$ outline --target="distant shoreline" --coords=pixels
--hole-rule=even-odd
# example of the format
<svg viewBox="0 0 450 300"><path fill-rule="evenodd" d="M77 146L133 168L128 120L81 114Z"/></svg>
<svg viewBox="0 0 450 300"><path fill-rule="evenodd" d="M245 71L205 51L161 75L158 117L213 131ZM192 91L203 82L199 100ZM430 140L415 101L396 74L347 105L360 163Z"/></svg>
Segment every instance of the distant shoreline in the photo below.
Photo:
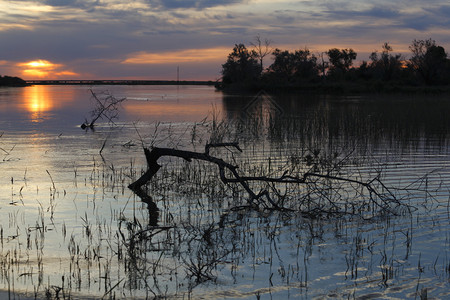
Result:
<svg viewBox="0 0 450 300"><path fill-rule="evenodd" d="M22 79L18 77L5 76L1 76L0 74L0 87L20 87L27 86L27 82Z"/></svg>
<svg viewBox="0 0 450 300"><path fill-rule="evenodd" d="M214 85L217 83L213 81L188 81L166 80L26 80L26 83L30 85Z"/></svg>
<svg viewBox="0 0 450 300"><path fill-rule="evenodd" d="M194 81L158 80L28 80L24 81L25 86L38 85L83 85L87 86L100 85L150 85L181 86L214 86L218 90L227 93L257 92L262 89L267 91L276 93L291 92L296 92L300 91L304 92L322 94L356 94L379 93L385 93L389 94L396 93L430 93L435 94L450 93L450 86L413 86L395 83L385 83L377 82L373 83L367 82L355 82L321 83L305 84L297 86L289 85L257 85L244 86L240 85L236 86L233 85L225 87L219 81Z"/></svg>

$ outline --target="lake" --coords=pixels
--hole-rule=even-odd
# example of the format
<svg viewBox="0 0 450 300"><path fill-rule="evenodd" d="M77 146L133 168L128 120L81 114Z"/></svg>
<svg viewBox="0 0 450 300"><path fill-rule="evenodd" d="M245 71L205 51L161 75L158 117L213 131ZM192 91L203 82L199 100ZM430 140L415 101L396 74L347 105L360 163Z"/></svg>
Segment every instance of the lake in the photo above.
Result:
<svg viewBox="0 0 450 300"><path fill-rule="evenodd" d="M0 289L11 298L76 298L143 299L156 297L205 299L216 298L239 299L379 298L450 298L450 100L448 95L318 95L299 92L271 95L264 93L229 95L208 86L54 86L37 85L21 88L0 88L0 195L2 218L0 225ZM222 183L217 166L212 162L166 157L160 159L161 168L144 190L156 206L157 211L127 187L148 169L143 146L175 149L204 153L206 143L238 142L242 153L232 146L212 148L209 154L237 166L241 175L260 179L248 181L249 188L257 194L267 190L269 196L250 200L248 191L238 182ZM98 100L127 98L112 113L113 119L100 118L93 128L81 129L80 124L93 119L91 112L98 106ZM312 174L303 181L289 182L264 181L268 178L302 179L304 174Z"/></svg>

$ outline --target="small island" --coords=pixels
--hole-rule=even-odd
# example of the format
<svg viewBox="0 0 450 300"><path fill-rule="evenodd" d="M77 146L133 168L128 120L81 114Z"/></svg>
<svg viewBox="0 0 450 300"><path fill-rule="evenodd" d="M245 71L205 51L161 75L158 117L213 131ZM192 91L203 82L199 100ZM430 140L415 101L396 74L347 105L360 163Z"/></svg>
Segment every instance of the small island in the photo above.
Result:
<svg viewBox="0 0 450 300"><path fill-rule="evenodd" d="M370 54L369 61L363 61L357 66L352 65L358 55L352 48L344 49L332 48L327 51L317 53L313 53L307 48L291 51L271 48L269 40L263 41L257 35L256 43L252 43L254 49L249 49L243 44L236 44L226 61L222 66L222 80L216 84L217 89L225 91L259 90L282 91L294 91L298 90L328 93L404 92L450 92L450 60L444 48L436 43L434 39L420 40L414 40L410 46L411 56L407 58L399 53L394 55L392 46L387 42L382 45L381 50L376 50ZM267 67L263 65L263 59L270 54L273 59L273 63Z"/></svg>
<svg viewBox="0 0 450 300"><path fill-rule="evenodd" d="M19 87L26 86L28 85L26 81L18 77L5 76L1 76L0 74L0 86L10 86Z"/></svg>

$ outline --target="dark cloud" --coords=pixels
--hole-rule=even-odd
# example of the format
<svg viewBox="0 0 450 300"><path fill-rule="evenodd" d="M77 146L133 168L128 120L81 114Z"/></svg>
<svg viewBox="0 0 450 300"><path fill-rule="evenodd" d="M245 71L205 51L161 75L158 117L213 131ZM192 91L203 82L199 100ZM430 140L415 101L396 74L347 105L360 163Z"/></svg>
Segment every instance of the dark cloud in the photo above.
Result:
<svg viewBox="0 0 450 300"><path fill-rule="evenodd" d="M83 59L106 58L112 58L123 57L131 51L137 51L150 47L151 40L142 40L138 37L128 34L130 29L119 24L98 24L80 23L75 20L63 20L31 30L21 30L20 28L6 31L0 31L0 40L9 42L0 44L0 52L5 59L12 60L23 60L37 58L62 61ZM105 45L99 48L98 45Z"/></svg>
<svg viewBox="0 0 450 300"><path fill-rule="evenodd" d="M382 7L374 7L368 10L360 12L362 16L366 16L370 17L386 19L396 18L400 16L399 10L390 8Z"/></svg>
<svg viewBox="0 0 450 300"><path fill-rule="evenodd" d="M238 3L245 2L242 0L150 0L146 1L157 8L170 10L171 9L178 9L182 8L189 9L187 8L202 9L212 7L232 5Z"/></svg>
<svg viewBox="0 0 450 300"><path fill-rule="evenodd" d="M423 9L433 17L433 21L442 25L442 26L446 26L450 25L450 5L441 5L443 6L438 6L429 8L429 6Z"/></svg>
<svg viewBox="0 0 450 300"><path fill-rule="evenodd" d="M177 19L189 19L190 17L190 15L186 13L175 12L171 12L171 16L172 16Z"/></svg>
<svg viewBox="0 0 450 300"><path fill-rule="evenodd" d="M225 34L234 36L238 39L241 37L239 36L244 36L249 35L250 31L251 32L248 28L244 27L228 27L224 28L215 28L213 31L213 32L221 34Z"/></svg>
<svg viewBox="0 0 450 300"><path fill-rule="evenodd" d="M327 14L333 18L342 18L344 17L350 20L354 19L367 18L388 19L397 18L401 16L400 12L397 9L384 7L377 7L375 6L366 10L355 10L338 8L336 9L326 11Z"/></svg>
<svg viewBox="0 0 450 300"><path fill-rule="evenodd" d="M430 29L436 26L436 20L432 17L430 18L429 16L425 15L421 15L420 17L416 16L409 16L402 18L399 25L398 26L399 28L403 28L412 29L418 31L425 31Z"/></svg>
<svg viewBox="0 0 450 300"><path fill-rule="evenodd" d="M419 32L424 31L428 31L437 28L447 28L450 24L450 5L427 5L424 7L418 6L418 8L415 12L400 14L394 17L397 23L395 27L401 29L412 29Z"/></svg>
<svg viewBox="0 0 450 300"><path fill-rule="evenodd" d="M338 19L357 20L361 21L368 20L387 20L391 21L390 26L391 29L412 29L418 31L426 31L437 27L444 28L450 26L450 5L442 5L436 4L436 1L431 1L424 5L419 1L411 1L413 2L394 3L383 6L372 6L370 9L362 10L349 9L348 7L341 8L337 8L333 6L333 10L326 10L328 17L333 20ZM402 11L400 8L405 5L414 6L416 9L412 11ZM378 29L383 29L386 27L377 23Z"/></svg>
<svg viewBox="0 0 450 300"><path fill-rule="evenodd" d="M40 2L47 5L57 7L72 7L86 9L92 8L101 4L99 0L92 1L74 0L41 0Z"/></svg>
<svg viewBox="0 0 450 300"><path fill-rule="evenodd" d="M298 15L296 12L288 10L275 10L273 14L277 20L281 22L283 24L290 24L294 23L294 22L298 16Z"/></svg>
<svg viewBox="0 0 450 300"><path fill-rule="evenodd" d="M40 1L44 4L52 6L72 6L77 5L77 1L79 4L79 1L75 0L42 0L44 1Z"/></svg>

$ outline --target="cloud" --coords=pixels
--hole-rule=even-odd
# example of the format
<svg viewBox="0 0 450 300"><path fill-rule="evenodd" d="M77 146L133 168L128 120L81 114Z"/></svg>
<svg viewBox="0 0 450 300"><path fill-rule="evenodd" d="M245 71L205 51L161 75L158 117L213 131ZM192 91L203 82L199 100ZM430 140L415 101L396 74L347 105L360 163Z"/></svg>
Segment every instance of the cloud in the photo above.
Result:
<svg viewBox="0 0 450 300"><path fill-rule="evenodd" d="M57 7L71 7L83 9L90 9L101 4L99 0L89 0L91 1L81 0L41 0L40 2L43 4L50 6Z"/></svg>
<svg viewBox="0 0 450 300"><path fill-rule="evenodd" d="M361 16L365 16L369 17L385 19L397 18L401 15L399 11L396 9L384 7L372 7L372 8L361 12Z"/></svg>
<svg viewBox="0 0 450 300"><path fill-rule="evenodd" d="M199 9L197 10L208 8L220 6L227 6L232 5L243 2L245 2L241 0L149 0L148 2L153 6L157 7L161 9L190 9L188 8Z"/></svg>
<svg viewBox="0 0 450 300"><path fill-rule="evenodd" d="M450 17L449 19L450 13L450 5L440 5L442 6L428 7L424 8L424 12L425 10L432 18L431 22L443 26L449 26L450 24Z"/></svg>
<svg viewBox="0 0 450 300"><path fill-rule="evenodd" d="M227 48L217 47L219 48L199 49L189 49L177 51L154 53L140 52L132 54L126 59L120 63L125 64L170 64L198 62L205 62L223 59L230 50Z"/></svg>
<svg viewBox="0 0 450 300"><path fill-rule="evenodd" d="M401 14L398 9L392 7L380 6L374 6L364 9L352 9L344 7L345 8L334 8L330 10L323 11L328 15L328 18L334 19L338 19L347 18L348 20L359 19L371 18L382 19L389 19L401 17Z"/></svg>
<svg viewBox="0 0 450 300"><path fill-rule="evenodd" d="M69 76L78 76L79 74L70 70L67 70L63 64L59 64L51 62L47 60L38 59L34 60L25 62L17 63L17 66L22 69L22 73L25 78L35 79L36 78L49 78L56 79L63 78Z"/></svg>
<svg viewBox="0 0 450 300"><path fill-rule="evenodd" d="M73 6L77 4L78 5L80 4L78 0L42 0L44 1L40 1L44 4L52 6Z"/></svg>

